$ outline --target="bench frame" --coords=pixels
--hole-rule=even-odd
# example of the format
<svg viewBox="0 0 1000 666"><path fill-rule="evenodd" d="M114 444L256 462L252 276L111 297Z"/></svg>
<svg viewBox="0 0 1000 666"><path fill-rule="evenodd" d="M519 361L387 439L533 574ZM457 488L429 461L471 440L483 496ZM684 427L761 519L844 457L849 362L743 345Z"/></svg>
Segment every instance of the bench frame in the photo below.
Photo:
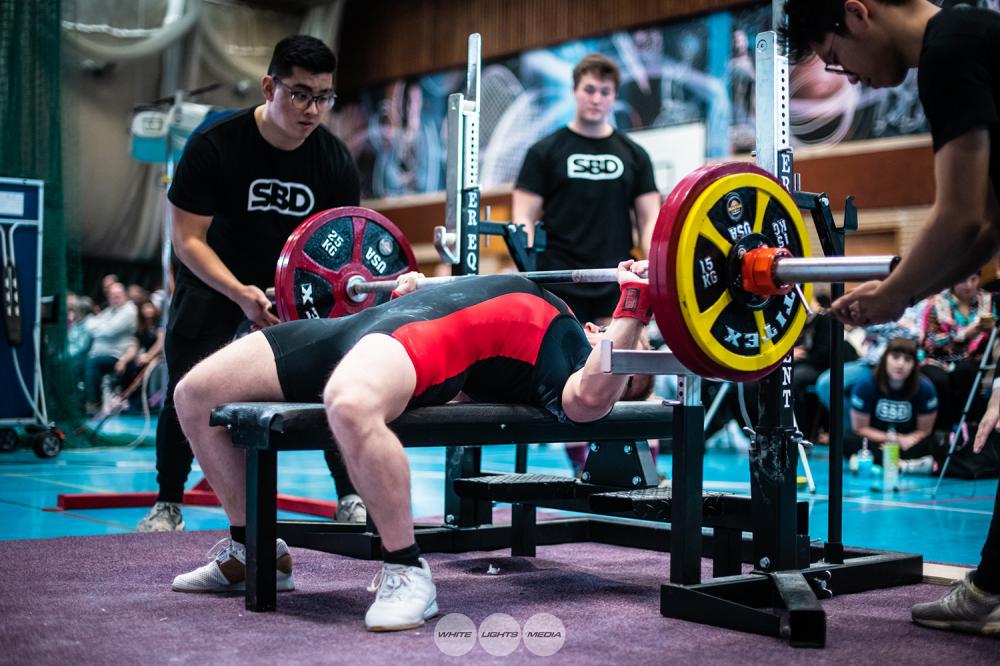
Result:
<svg viewBox="0 0 1000 666"><path fill-rule="evenodd" d="M918 555L844 547L842 562L824 562L828 544L809 542L807 503L797 501L794 481L798 451L787 436L757 438L751 450L751 497L726 495L734 509L728 512L708 512L703 488L703 406L695 402L619 403L605 419L589 424L560 423L539 409L512 405L448 405L411 410L390 425L406 446L446 446L444 524L414 526L421 552L468 552L511 547L513 555L534 556L536 546L588 541L671 553L669 581L661 587L661 614L771 636L787 635L792 644L820 646L825 643L825 614L817 600L833 595L920 582L923 559ZM457 491L455 481L482 478L481 445L518 444L517 471L525 471L527 443L575 441L633 444L635 461L648 454L644 439L669 437L672 442L672 497L668 516L630 515L659 522L638 522L597 515L537 521L537 507L596 513L588 503L590 496L629 488L580 483L574 497L514 501L511 525L492 525L492 500ZM275 538L281 537L291 545L365 559L381 559L381 539L372 525L311 521L277 521L277 452L334 448L321 405L238 403L223 406L212 413L212 425L226 425L235 445L246 451L247 533L246 608L252 611L272 611L276 606ZM713 557L713 580L701 583L701 557ZM648 468L642 468L642 487L656 487ZM755 565L753 573L741 574L743 562ZM760 553L778 560L770 568ZM775 459L781 461L781 469L773 469Z"/></svg>

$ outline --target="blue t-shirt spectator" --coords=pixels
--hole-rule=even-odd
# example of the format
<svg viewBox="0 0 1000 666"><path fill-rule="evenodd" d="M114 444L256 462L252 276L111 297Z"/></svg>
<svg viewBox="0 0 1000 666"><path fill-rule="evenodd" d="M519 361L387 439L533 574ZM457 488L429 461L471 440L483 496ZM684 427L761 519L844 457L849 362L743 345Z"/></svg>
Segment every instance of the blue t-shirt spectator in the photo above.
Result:
<svg viewBox="0 0 1000 666"><path fill-rule="evenodd" d="M886 431L891 427L899 434L907 434L916 430L917 416L937 411L938 401L934 387L929 380L921 376L916 394L910 398L906 398L902 390L895 390L890 387L888 393L881 392L876 385L874 375L870 374L855 383L851 399L851 408L856 411L870 415L870 426L879 430Z"/></svg>

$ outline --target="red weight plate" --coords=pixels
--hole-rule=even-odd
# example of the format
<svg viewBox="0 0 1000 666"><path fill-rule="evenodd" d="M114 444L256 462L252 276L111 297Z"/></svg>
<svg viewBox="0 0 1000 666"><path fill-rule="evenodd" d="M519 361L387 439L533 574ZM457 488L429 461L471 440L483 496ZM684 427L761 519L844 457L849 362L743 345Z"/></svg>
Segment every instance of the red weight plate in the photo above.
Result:
<svg viewBox="0 0 1000 666"><path fill-rule="evenodd" d="M656 321L666 343L685 367L702 377L739 382L754 381L772 372L777 364L755 372L738 370L718 364L701 349L688 329L682 314L676 277L679 237L691 208L702 192L714 182L728 175L742 173L756 173L775 180L769 173L750 163L731 162L705 166L691 173L678 183L667 198L659 214L652 238L650 256L650 287Z"/></svg>
<svg viewBox="0 0 1000 666"><path fill-rule="evenodd" d="M673 189L661 208L651 241L650 256L650 287L655 319L667 345L682 364L694 373L704 376L711 376L711 371L706 363L707 359L698 350L687 330L680 309L676 289L669 286L674 283L675 266L673 262L676 252L671 243L671 237L676 235L673 228L681 226L675 221L683 220L689 207L697 196L690 195L694 189L699 193L717 177L712 175L713 166L707 166L696 170L683 178Z"/></svg>
<svg viewBox="0 0 1000 666"><path fill-rule="evenodd" d="M388 300L389 294L370 294L358 303L348 297L346 287L351 277L358 276L365 281L391 279L417 268L413 252L401 231L383 215L363 207L339 207L317 213L302 223L287 240L279 257L275 275L275 297L278 316L283 321L307 318L334 318L358 312Z"/></svg>

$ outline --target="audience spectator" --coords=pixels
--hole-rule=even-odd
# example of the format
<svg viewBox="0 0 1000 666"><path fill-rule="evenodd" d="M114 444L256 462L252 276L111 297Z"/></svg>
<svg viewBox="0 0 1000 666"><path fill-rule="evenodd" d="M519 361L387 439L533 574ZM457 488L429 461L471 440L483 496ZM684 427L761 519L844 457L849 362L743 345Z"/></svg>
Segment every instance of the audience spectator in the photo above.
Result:
<svg viewBox="0 0 1000 666"><path fill-rule="evenodd" d="M147 300L139 305L136 331L126 351L118 360L115 365L115 372L120 376L119 385L126 390L140 374L159 358L163 346L164 332L160 325L160 312L151 301Z"/></svg>
<svg viewBox="0 0 1000 666"><path fill-rule="evenodd" d="M107 274L101 278L101 291L103 302L96 304L102 309L108 305L109 301L109 290L112 285L119 282L118 274Z"/></svg>
<svg viewBox="0 0 1000 666"><path fill-rule="evenodd" d="M845 433L851 428L849 403L852 387L860 380L871 375L872 371L877 367L889 341L894 338L901 337L920 340L922 328L923 314L928 305L925 300L907 309L898 321L864 327L865 335L860 357L856 360L844 363L844 407ZM815 385L816 394L825 407L829 410L830 404L830 374L828 368L818 378Z"/></svg>
<svg viewBox="0 0 1000 666"><path fill-rule="evenodd" d="M116 282L109 287L107 292L109 301L108 307L96 315L87 318L81 324L90 335L92 340L84 366L84 378L86 407L89 414L97 411L101 398L101 383L104 376L114 371L116 362L126 351L136 330L137 324L137 310L135 304L128 300L124 286Z"/></svg>
<svg viewBox="0 0 1000 666"><path fill-rule="evenodd" d="M136 306L138 308L145 302L150 300L149 292L139 284L135 283L128 285L126 292L128 297Z"/></svg>
<svg viewBox="0 0 1000 666"><path fill-rule="evenodd" d="M881 462L880 445L890 440L889 428L893 429L899 445L901 460L913 462L900 465L912 471L932 472L934 462L933 454L943 452L934 449L933 427L938 405L936 392L930 381L922 376L917 361L918 343L910 338L896 338L889 341L874 372L863 377L854 385L851 397L851 431L844 435L844 455L852 455L862 448L862 440L867 438L876 462Z"/></svg>
<svg viewBox="0 0 1000 666"><path fill-rule="evenodd" d="M67 337L67 353L71 359L81 359L88 353L92 340L91 335L82 324L86 319L94 314L94 303L92 299L86 296L80 296L67 291L66 302L67 326L68 330Z"/></svg>
<svg viewBox="0 0 1000 666"><path fill-rule="evenodd" d="M935 386L941 402L937 427L949 431L957 424L973 383L992 328L996 322L996 309L990 293L979 289L979 274L974 274L932 298L924 317L924 348L926 355L923 371ZM979 414L984 406L984 401L977 401L972 411Z"/></svg>

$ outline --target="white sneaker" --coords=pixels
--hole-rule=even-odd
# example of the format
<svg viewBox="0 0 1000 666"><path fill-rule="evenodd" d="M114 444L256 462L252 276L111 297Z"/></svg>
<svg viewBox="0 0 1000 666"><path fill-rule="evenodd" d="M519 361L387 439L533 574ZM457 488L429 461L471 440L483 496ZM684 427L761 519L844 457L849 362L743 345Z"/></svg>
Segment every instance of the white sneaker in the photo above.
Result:
<svg viewBox="0 0 1000 666"><path fill-rule="evenodd" d="M438 611L436 600L436 588L431 578L431 572L425 559L419 557L420 567L392 564L385 563L368 588L369 592L376 592L376 599L367 612L365 618L366 628L370 631L395 631L416 628L424 625L426 620L436 615Z"/></svg>
<svg viewBox="0 0 1000 666"><path fill-rule="evenodd" d="M360 496L353 494L349 494L339 499L337 508L334 519L336 522L367 523L367 512L365 503Z"/></svg>
<svg viewBox="0 0 1000 666"><path fill-rule="evenodd" d="M245 590L246 564L246 555L245 546L226 537L217 543L208 551L208 556L214 558L211 562L190 572L176 576L172 584L172 590L180 592L232 592ZM294 591L291 557L286 543L281 539L277 539L276 544L277 591Z"/></svg>
<svg viewBox="0 0 1000 666"><path fill-rule="evenodd" d="M930 455L926 455L918 458L907 460L900 460L899 463L900 472L906 474L929 474L933 472L934 462L934 458Z"/></svg>
<svg viewBox="0 0 1000 666"><path fill-rule="evenodd" d="M184 529L184 523L181 512L181 503L163 502L157 501L147 514L137 525L137 532L159 532L180 531Z"/></svg>

